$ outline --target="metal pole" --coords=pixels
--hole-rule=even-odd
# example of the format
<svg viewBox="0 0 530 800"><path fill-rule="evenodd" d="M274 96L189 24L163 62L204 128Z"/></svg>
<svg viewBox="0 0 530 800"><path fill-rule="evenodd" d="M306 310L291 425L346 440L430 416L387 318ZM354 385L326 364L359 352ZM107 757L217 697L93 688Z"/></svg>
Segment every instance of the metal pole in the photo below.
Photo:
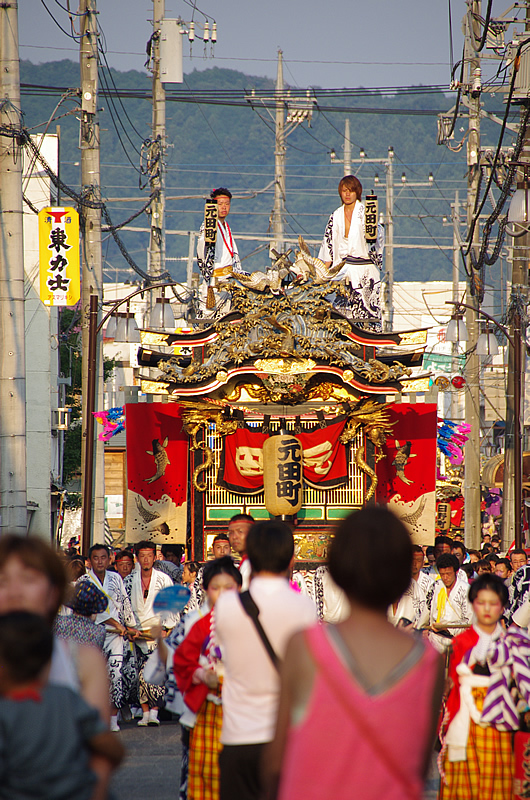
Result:
<svg viewBox="0 0 530 800"><path fill-rule="evenodd" d="M514 358L514 431L513 440L514 462L514 521L515 547L521 549L524 545L523 538L522 515L522 439L521 420L523 359L522 354L522 322L520 310L518 307L513 318Z"/></svg>
<svg viewBox="0 0 530 800"><path fill-rule="evenodd" d="M165 163L166 138L165 119L165 91L161 82L160 65L160 25L165 15L165 0L153 0L153 27L154 31L153 42L152 121L152 142L150 150L150 185L151 193L157 193L151 205L151 214L149 256L149 274L157 281L165 268ZM155 297L150 295L150 305Z"/></svg>
<svg viewBox="0 0 530 800"><path fill-rule="evenodd" d="M349 118L346 118L345 123L344 146L344 175L351 175L351 152L350 129L350 122Z"/></svg>
<svg viewBox="0 0 530 800"><path fill-rule="evenodd" d="M276 91L275 154L275 180L274 203L272 218L273 241L271 243L270 250L274 249L279 253L284 252L284 214L285 192L285 125L283 67L283 55L282 50L278 50L278 57Z"/></svg>
<svg viewBox="0 0 530 800"><path fill-rule="evenodd" d="M189 231L189 244L187 266L187 276L186 281L187 287L190 291L192 287L193 264L194 262L196 241L197 236L196 232Z"/></svg>
<svg viewBox="0 0 530 800"><path fill-rule="evenodd" d="M87 387L85 407L87 420L85 448L84 452L82 528L82 553L86 555L91 544L92 516L92 504L94 469L94 439L95 429L93 413L96 409L97 361L97 346L98 308L99 300L98 295L91 294L89 304L88 326L87 381Z"/></svg>
<svg viewBox="0 0 530 800"><path fill-rule="evenodd" d="M460 220L459 197L459 192L455 191L455 200L452 209L453 235L453 261L452 284L452 299L455 304L459 301L459 274L460 252L460 239L459 232ZM453 343L451 348L452 352L452 372L458 371L458 343ZM457 401L454 392L450 392L450 414L452 420L456 419Z"/></svg>
<svg viewBox="0 0 530 800"><path fill-rule="evenodd" d="M394 271L394 227L393 216L394 194L394 152L393 147L388 147L388 159L386 163L386 209L385 232L386 239L384 265L385 263L385 281L383 331L392 331L393 327L393 293Z"/></svg>
<svg viewBox="0 0 530 800"><path fill-rule="evenodd" d="M522 483L522 438L524 430L524 422L522 410L524 406L524 381L523 334L521 312L521 306L528 301L528 279L530 244L530 234L526 232L513 239L511 289L509 315L509 326L513 340L513 345L509 346L506 403L505 440L505 456L503 486L503 546L508 547L514 538L516 548L524 547L522 523L523 502ZM530 168L530 132L527 128L524 135L523 145L519 159L522 163L517 172L517 188L528 190L528 172ZM530 33L530 7L526 7L525 34ZM521 82L526 78L526 94L530 89L525 71L522 73ZM523 103L521 107L521 118L526 113L528 103ZM528 227L528 211L526 207L523 222Z"/></svg>
<svg viewBox="0 0 530 800"><path fill-rule="evenodd" d="M0 535L6 532L27 535L26 454L26 420L25 416L26 396L25 363L24 277L22 186L22 147L18 137L22 130L22 117L20 109L20 89L18 39L18 6L16 0L0 3L0 124L4 132L0 135L0 209L2 220L0 227L0 478Z"/></svg>
<svg viewBox="0 0 530 800"><path fill-rule="evenodd" d="M81 193L86 200L95 206L81 205L82 256L82 339L83 373L82 387L83 397L88 397L88 385L89 337L91 296L95 294L101 303L103 296L103 282L101 240L100 139L97 103L98 81L98 37L96 0L80 0L80 15L81 129L80 141L81 153ZM83 538L86 543L93 541L93 530L102 536L104 525L104 442L94 441L92 435L94 474L82 476L82 495L93 499L93 511L87 518L91 524L91 529L83 531ZM96 366L91 369L96 381L94 411L103 407L103 363L102 340L96 346ZM87 464L86 451L90 438L89 431L93 429L93 416L83 407L83 426L82 463ZM84 492L86 479L93 480L93 492Z"/></svg>
<svg viewBox="0 0 530 800"><path fill-rule="evenodd" d="M481 541L481 517L480 506L481 502L480 479L480 408L479 359L476 353L476 346L478 338L478 317L479 299L474 292L479 289L481 275L473 269L471 251L467 258L468 272L471 276L471 292L470 305L474 308L466 309L466 323L468 331L466 366L465 421L470 425L469 437L465 447L465 481L464 490L465 512L465 543L468 548L479 549ZM479 189L480 173L480 92L475 91L468 94L468 106L469 110L468 125L467 161L468 167L467 207L467 226L469 231L475 212L475 200ZM480 39L480 26L481 0L473 0L469 12L465 18L466 31L465 48L466 77L465 82L469 87L476 70L480 70L480 56L476 54L472 44L473 38L470 26L476 26L475 37ZM477 222L474 229L472 248L477 253L479 241L479 226Z"/></svg>

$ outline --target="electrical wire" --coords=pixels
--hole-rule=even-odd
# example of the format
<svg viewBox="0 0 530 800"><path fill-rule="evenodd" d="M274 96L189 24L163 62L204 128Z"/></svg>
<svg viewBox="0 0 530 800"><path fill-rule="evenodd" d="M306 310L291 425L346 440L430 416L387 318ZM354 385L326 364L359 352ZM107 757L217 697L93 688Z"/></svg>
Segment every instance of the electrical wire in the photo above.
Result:
<svg viewBox="0 0 530 800"><path fill-rule="evenodd" d="M215 130L210 123L203 110L199 102L195 101L198 108L200 112L211 131L214 137L241 179L243 177L234 163L230 155L222 143L219 139ZM192 91L191 90L184 76L183 81L188 89L188 91ZM249 189L248 183L243 179L243 183L247 186L247 189Z"/></svg>
<svg viewBox="0 0 530 800"><path fill-rule="evenodd" d="M518 46L514 62L514 67L511 79L509 91L506 103L506 108L501 127L501 129L487 187L479 206L475 211L470 226L467 237L467 247L464 253L465 257L471 252L473 245L473 237L475 228L481 212L487 198L489 189L493 180L493 174L497 164L501 150L503 140L514 90L516 77L518 72L518 67L517 62L520 57L522 47L530 42L530 37L522 41ZM525 112L525 118L528 119L529 109ZM478 199L478 191L476 197Z"/></svg>
<svg viewBox="0 0 530 800"><path fill-rule="evenodd" d="M490 21L493 0L488 0L488 4L485 18L483 21L483 31L481 39L479 43L478 47L474 47L476 53L480 53L482 50L486 42ZM474 32L473 27L471 24L469 28L473 39L476 44L476 40L477 42Z"/></svg>
<svg viewBox="0 0 530 800"><path fill-rule="evenodd" d="M41 3L55 24L64 34L78 43L81 37L65 30L47 6L45 0L41 0ZM79 16L85 16L84 15Z"/></svg>
<svg viewBox="0 0 530 800"><path fill-rule="evenodd" d="M453 44L452 19L451 2L452 0L448 0L448 9L449 31L449 41L450 55L450 59L451 71L453 68L454 61Z"/></svg>
<svg viewBox="0 0 530 800"><path fill-rule="evenodd" d="M148 209L152 202L156 200L160 192L155 190L141 208L135 212L125 220L117 225L113 225L112 229L115 230L121 229L138 217ZM104 227L101 232L107 232L112 231L110 227Z"/></svg>
<svg viewBox="0 0 530 800"><path fill-rule="evenodd" d="M99 50L102 57L105 63L106 70L112 84L115 94L118 98L126 118L134 131L138 135L139 139L143 141L145 137L138 131L131 119L124 104L121 96L113 78L112 71L108 63L106 56L106 52L100 46Z"/></svg>
<svg viewBox="0 0 530 800"><path fill-rule="evenodd" d="M129 135L114 103L114 97L110 90L107 78L108 72L100 66L98 73L104 86L102 93L105 98L109 101L109 111L113 126L123 151L131 165L139 172L139 170L129 156L119 132L116 120L117 119L132 148L139 157L140 151ZM139 138L143 140L142 136L138 134ZM122 107L123 103L119 97ZM112 75L110 77L112 81Z"/></svg>
<svg viewBox="0 0 530 800"><path fill-rule="evenodd" d="M328 154L333 149L330 145L325 143L320 140L303 125L297 127L302 130L313 139L323 147L325 148ZM311 153L314 155L318 155L318 153Z"/></svg>

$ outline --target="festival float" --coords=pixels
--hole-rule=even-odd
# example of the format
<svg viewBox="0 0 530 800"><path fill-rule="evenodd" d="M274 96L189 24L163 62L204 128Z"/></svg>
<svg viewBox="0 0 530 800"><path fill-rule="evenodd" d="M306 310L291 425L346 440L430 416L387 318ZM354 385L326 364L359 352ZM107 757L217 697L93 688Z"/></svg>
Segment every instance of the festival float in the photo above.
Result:
<svg viewBox="0 0 530 800"><path fill-rule="evenodd" d="M292 262L289 253L278 256L273 268L249 274L232 273L222 285L231 295L230 311L225 316L200 321L193 330L172 333L143 329L138 357L142 390L154 401L126 405L127 476L126 542L146 539L187 544L188 557L204 562L211 552L213 536L226 531L229 518L238 513L250 513L256 520L280 517L293 525L298 570L311 570L326 561L331 535L340 518L370 502L386 503L405 521L415 542L430 545L435 534L436 404L399 402L421 369L426 330L385 333L362 321L353 320L340 310L346 287L339 281L331 282L324 263L311 256L302 238Z"/></svg>

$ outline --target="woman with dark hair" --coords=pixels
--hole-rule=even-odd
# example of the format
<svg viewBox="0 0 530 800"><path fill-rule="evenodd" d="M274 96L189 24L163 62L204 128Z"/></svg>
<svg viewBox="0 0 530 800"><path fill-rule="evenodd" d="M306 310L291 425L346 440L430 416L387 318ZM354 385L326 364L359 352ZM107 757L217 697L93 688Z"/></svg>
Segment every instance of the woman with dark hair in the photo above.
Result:
<svg viewBox="0 0 530 800"><path fill-rule="evenodd" d="M27 611L44 617L52 626L64 597L67 583L65 568L59 555L48 545L37 537L22 537L8 534L0 538L0 614L16 611ZM87 703L98 710L107 726L110 722L110 709L109 686L106 663L103 654L93 646L55 637L48 682L54 685L66 686L80 694ZM112 765L101 757L94 757L92 765L103 780L108 780Z"/></svg>
<svg viewBox="0 0 530 800"><path fill-rule="evenodd" d="M279 780L279 800L319 800L323 797L345 800L357 792L365 800L413 800L422 798L423 782L430 760L443 683L443 662L428 644L392 626L387 620L386 609L406 591L411 579L412 545L406 528L391 512L383 508L371 507L352 514L341 523L331 546L329 565L331 576L347 595L351 608L348 618L336 625L320 625L295 635L289 645L282 671L282 688L276 735L268 753L267 766L271 788ZM322 765L318 773L308 768L308 763Z"/></svg>
<svg viewBox="0 0 530 800"><path fill-rule="evenodd" d="M340 296L335 303L348 316L354 319L365 319L379 324L381 318L380 301L380 269L382 265L382 252L384 243L383 228L375 222L374 228L377 233L377 242L369 247L366 240L365 221L365 207L362 201L362 185L354 175L343 176L339 183L338 192L342 202L341 207L335 210L328 220L318 257L329 267L344 264L339 272L329 279L336 281L340 281L346 284L347 297Z"/></svg>
<svg viewBox="0 0 530 800"><path fill-rule="evenodd" d="M442 781L439 800L457 800L464 797L468 800L511 800L513 793L514 760L512 743L514 730L519 729L519 714L510 688L515 684L523 700L528 703L530 692L530 638L512 628L505 632L499 622L508 601L508 590L501 578L496 575L483 573L470 585L469 596L475 616L474 625L454 639L449 665L449 689L440 736L442 743L440 758Z"/></svg>

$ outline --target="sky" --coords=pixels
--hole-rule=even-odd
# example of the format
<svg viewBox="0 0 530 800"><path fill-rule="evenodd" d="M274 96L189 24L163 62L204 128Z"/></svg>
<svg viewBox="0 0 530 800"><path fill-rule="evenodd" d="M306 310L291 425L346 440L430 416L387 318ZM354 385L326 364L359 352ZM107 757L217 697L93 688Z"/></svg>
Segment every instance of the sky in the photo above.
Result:
<svg viewBox="0 0 530 800"><path fill-rule="evenodd" d="M218 41L211 57L211 44L205 48L197 33L190 58L189 42L184 41L184 72L214 67L235 69L254 76L275 77L278 47L284 52L284 81L294 87L341 88L347 86L404 86L416 84L449 85L451 56L448 6L452 7L453 48L455 61L459 59L462 45L461 20L465 10L464 0L373 0L367 3L356 0L207 0L166 0L165 16L169 18L196 19L198 32L204 14L216 20ZM98 0L99 21L105 36L108 62L118 70L144 69L146 43L151 34L152 0ZM46 7L68 33L70 26L66 10L67 0L19 0L20 57L38 64L67 58L78 61L78 47L75 41L59 28L47 12ZM70 8L77 8L77 0L70 0ZM194 11L192 2L198 3Z"/></svg>

